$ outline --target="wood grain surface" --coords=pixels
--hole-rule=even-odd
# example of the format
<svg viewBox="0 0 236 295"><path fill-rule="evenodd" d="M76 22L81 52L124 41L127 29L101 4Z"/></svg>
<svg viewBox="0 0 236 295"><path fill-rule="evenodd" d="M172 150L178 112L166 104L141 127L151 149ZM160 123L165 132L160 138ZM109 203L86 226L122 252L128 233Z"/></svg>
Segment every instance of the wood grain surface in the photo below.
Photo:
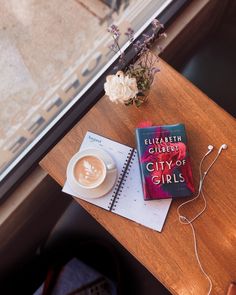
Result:
<svg viewBox="0 0 236 295"><path fill-rule="evenodd" d="M164 62L160 61L161 72L157 74L150 94L148 103L138 109L134 107L127 107L109 102L108 97L103 97L78 123L45 157L39 164L61 185L65 184L66 168L71 156L78 151L82 140L87 130L97 133L131 146L135 146L134 131L139 122L145 120L150 120L155 124L174 124L180 122L184 123L186 127L196 189L199 181L198 168L200 160L207 150L207 146L211 144L215 146L215 150L206 160L204 167L208 166L216 154L219 147L224 143L228 144L228 149L222 152L218 160L206 178L204 189L208 204L206 212L194 224L196 232L200 257L204 267L209 274L213 282L213 290L211 294L226 295L228 284L236 278L236 191L235 187L236 169L236 128L235 119L223 110L204 94ZM172 294L191 295L207 294L208 282L199 269L194 253L192 232L190 227L179 223L176 210L181 201L173 201L162 234L121 217L82 201L77 201L131 253L160 281L169 289ZM193 204L188 205L184 212L188 217L193 217L203 205L203 200L199 199Z"/></svg>

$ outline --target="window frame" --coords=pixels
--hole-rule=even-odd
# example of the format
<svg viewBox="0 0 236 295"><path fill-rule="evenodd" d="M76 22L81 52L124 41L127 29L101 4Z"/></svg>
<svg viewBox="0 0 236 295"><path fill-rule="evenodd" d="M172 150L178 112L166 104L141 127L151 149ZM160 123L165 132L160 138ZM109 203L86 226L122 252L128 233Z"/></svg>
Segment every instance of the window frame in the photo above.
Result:
<svg viewBox="0 0 236 295"><path fill-rule="evenodd" d="M82 90L83 94L80 93L76 96L80 96L72 105L66 106L64 110L58 115L59 117L53 125L51 122L49 128L46 127L42 134L43 134L36 144L23 156L19 162L15 164L14 168L8 172L6 176L1 180L0 187L0 202L4 201L12 192L23 179L29 175L34 168L38 165L38 163L57 142L86 114L93 105L95 105L104 94L103 86L107 75L113 72L113 68L118 62L118 55L117 53L105 67L105 71L101 72L102 70L92 79L90 85L86 85L84 89ZM177 14L181 12L184 7L192 0L168 0L165 8L160 12L159 8L153 16L153 18L157 18L166 27L168 27L175 18ZM126 43L121 49L125 51L127 63L128 64L134 59L136 52ZM142 40L142 33L151 33L151 28L150 21L148 21L137 31L137 40Z"/></svg>

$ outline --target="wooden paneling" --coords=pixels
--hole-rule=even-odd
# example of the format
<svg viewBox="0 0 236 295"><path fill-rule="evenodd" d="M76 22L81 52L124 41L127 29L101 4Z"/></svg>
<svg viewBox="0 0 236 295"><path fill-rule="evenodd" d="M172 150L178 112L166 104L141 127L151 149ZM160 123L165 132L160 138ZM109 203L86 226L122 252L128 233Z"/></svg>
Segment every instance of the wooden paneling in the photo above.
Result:
<svg viewBox="0 0 236 295"><path fill-rule="evenodd" d="M39 164L62 186L65 181L67 164L73 154L78 151L82 140L87 130L92 131L129 145L135 146L134 130L139 122L145 120L150 120L155 124L171 124L182 122L186 126L193 169L195 184L199 182L198 169L199 163L209 144L213 144L215 148L214 155L209 156L204 166L206 167L217 153L217 149L225 142L229 147L219 158L207 177L204 190L208 203L207 212L195 222L200 257L205 268L213 281L213 290L211 294L226 295L227 287L231 281L236 279L236 225L236 192L235 188L236 168L236 125L234 119L199 90L164 62L160 61L161 72L157 75L152 87L148 103L138 109L112 103L104 96L78 123L46 156ZM174 294L189 295L207 294L208 284L204 276L200 271L194 255L193 240L190 227L179 223L176 210L181 201L173 201L163 232L159 233L85 202L79 201L82 206L99 222L159 280ZM189 206L183 211L189 216L194 216L199 209L204 205L200 199Z"/></svg>

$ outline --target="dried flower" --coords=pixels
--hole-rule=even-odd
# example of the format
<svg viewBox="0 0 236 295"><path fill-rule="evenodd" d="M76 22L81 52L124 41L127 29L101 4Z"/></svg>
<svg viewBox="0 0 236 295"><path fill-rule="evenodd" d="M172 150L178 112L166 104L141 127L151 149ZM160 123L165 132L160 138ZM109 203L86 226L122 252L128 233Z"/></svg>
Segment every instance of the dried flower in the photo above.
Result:
<svg viewBox="0 0 236 295"><path fill-rule="evenodd" d="M113 34L113 38L116 40L119 39L120 35L120 33L119 28L115 25L114 24L112 25L108 28L108 32Z"/></svg>
<svg viewBox="0 0 236 295"><path fill-rule="evenodd" d="M120 102L124 103L133 98L137 96L138 90L136 80L135 78L131 78L123 73L122 71L118 71L116 75L111 75L107 76L106 81L104 85L105 92L108 96L111 101L116 103Z"/></svg>
<svg viewBox="0 0 236 295"><path fill-rule="evenodd" d="M126 62L124 53L121 50L119 44L119 38L121 35L119 29L116 25L111 25L108 29L112 36L114 42L108 47L113 51L120 54L119 61L119 66L116 66L116 69L120 69L125 68L123 72L119 71L116 75L112 75L108 76L104 87L106 93L109 97L111 101L122 102L128 105L135 104L138 108L146 99L145 92L149 90L154 78L155 74L161 70L155 66L159 56L154 55L150 50L150 47L153 41L158 38L165 38L167 34L158 32L164 27L156 18L151 25L152 30L151 34L144 33L141 40L134 42L134 32L132 28L128 28L125 34L137 53L138 61L129 65L128 67L125 67ZM160 52L161 47L158 47Z"/></svg>
<svg viewBox="0 0 236 295"><path fill-rule="evenodd" d="M165 27L158 21L160 20L154 19L152 22L152 30L155 31L160 29Z"/></svg>
<svg viewBox="0 0 236 295"><path fill-rule="evenodd" d="M127 32L125 32L125 34L128 38L130 42L133 42L134 38L134 30L132 28L128 28Z"/></svg>

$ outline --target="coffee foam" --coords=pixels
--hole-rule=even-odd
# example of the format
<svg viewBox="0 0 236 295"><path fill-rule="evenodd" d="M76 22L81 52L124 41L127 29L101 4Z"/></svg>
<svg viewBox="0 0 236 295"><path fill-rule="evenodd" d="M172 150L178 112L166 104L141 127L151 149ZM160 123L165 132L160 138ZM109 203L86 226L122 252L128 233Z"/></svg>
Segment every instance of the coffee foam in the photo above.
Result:
<svg viewBox="0 0 236 295"><path fill-rule="evenodd" d="M105 172L104 164L103 163L100 159L95 156L91 155L87 155L77 160L79 161L75 164L74 171L74 175L76 179L82 186L90 188L95 186L99 184L103 181Z"/></svg>

